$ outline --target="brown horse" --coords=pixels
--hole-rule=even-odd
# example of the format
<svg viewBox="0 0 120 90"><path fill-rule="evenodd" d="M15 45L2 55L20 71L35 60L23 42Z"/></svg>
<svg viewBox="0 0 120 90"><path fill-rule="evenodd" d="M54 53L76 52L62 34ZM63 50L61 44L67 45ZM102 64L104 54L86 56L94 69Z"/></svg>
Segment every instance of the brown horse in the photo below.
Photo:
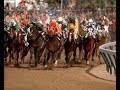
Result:
<svg viewBox="0 0 120 90"><path fill-rule="evenodd" d="M21 29L20 31L18 31L17 35L13 43L13 53L14 61L14 65L15 67L19 67L19 61L18 63L19 55L20 53L20 57L21 61L20 63L23 61L22 55L23 57L23 51L25 47L25 42L24 37L25 35L22 31Z"/></svg>
<svg viewBox="0 0 120 90"><path fill-rule="evenodd" d="M52 65L55 60L55 66L56 66L58 61L57 61L60 57L60 55L63 50L62 46L63 48L63 41L64 41L62 37L60 36L58 36L58 32L57 34L58 30L55 23L53 26L52 22L49 26L48 30L48 34L46 36L47 40L46 45L44 56L44 61L43 66L44 64L46 69L47 67L49 58L50 58L51 55L52 57L51 63L51 67L52 69Z"/></svg>
<svg viewBox="0 0 120 90"><path fill-rule="evenodd" d="M9 55L9 63L11 63L11 59L13 59L13 43L16 37L16 35L15 28L16 30L15 26L11 26L8 32L7 31L8 38L7 43L8 51L6 55L6 59Z"/></svg>
<svg viewBox="0 0 120 90"><path fill-rule="evenodd" d="M95 50L96 56L98 56L100 62L100 53L98 51L99 46L101 46L101 45L106 43L106 37L101 33L102 34L97 34L96 36L97 40L97 44Z"/></svg>
<svg viewBox="0 0 120 90"><path fill-rule="evenodd" d="M47 67L49 58L51 57L49 56L52 56L51 65L52 66L53 62L56 60L55 64L57 65L57 61L58 57L57 56L59 52L61 46L61 42L58 40L58 36L56 35L52 35L52 37L51 35L46 43L46 46L44 56L44 61L43 66L44 64L46 69ZM52 68L53 67L51 67L51 68Z"/></svg>
<svg viewBox="0 0 120 90"><path fill-rule="evenodd" d="M31 60L33 59L33 55L34 55L35 61L35 66L36 68L40 58L41 57L45 47L45 40L44 36L41 31L42 31L42 28L40 27L38 27L34 25L33 26L32 28L34 29L32 30L30 35L28 35L28 39L30 50L30 59L29 64L31 67Z"/></svg>
<svg viewBox="0 0 120 90"><path fill-rule="evenodd" d="M83 47L85 55L84 56L84 60L86 60L86 64L87 66L87 61L89 61L89 65L92 65L92 61L94 61L93 57L94 57L95 50L96 44L96 40L92 37L94 36L88 36L87 38L83 37Z"/></svg>
<svg viewBox="0 0 120 90"><path fill-rule="evenodd" d="M72 65L74 60L75 63L76 51L76 46L74 38L74 31L73 30L69 30L68 37L65 42L64 45L65 53L66 67L69 67L69 63L70 65L71 67ZM74 57L72 61L72 55Z"/></svg>

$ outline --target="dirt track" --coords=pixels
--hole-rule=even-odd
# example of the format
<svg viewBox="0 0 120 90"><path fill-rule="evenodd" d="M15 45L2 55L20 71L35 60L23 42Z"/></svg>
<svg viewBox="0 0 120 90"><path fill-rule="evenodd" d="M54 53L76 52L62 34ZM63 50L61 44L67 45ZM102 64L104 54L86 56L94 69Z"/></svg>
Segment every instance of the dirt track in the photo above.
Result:
<svg viewBox="0 0 120 90"><path fill-rule="evenodd" d="M116 84L115 82L111 82L96 78L90 75L85 72L89 67L90 66L88 66L84 68L79 65L79 64L74 67L66 68L53 68L53 70L42 70L42 65L40 65L38 66L38 70L36 69L30 69L26 68L27 66L27 64L23 64L25 65L21 65L25 68L15 68L5 67L4 70L4 86L5 90L116 90ZM58 64L60 65L58 66L64 66L64 54L62 54L62 57ZM26 58L27 61L29 57L29 54Z"/></svg>

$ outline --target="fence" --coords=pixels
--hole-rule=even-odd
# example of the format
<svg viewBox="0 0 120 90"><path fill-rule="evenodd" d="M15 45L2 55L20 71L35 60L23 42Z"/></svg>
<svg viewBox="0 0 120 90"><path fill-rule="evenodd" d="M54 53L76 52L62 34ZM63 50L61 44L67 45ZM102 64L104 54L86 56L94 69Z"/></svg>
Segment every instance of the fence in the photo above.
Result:
<svg viewBox="0 0 120 90"><path fill-rule="evenodd" d="M108 73L112 74L113 70L114 70L115 75L116 73L116 42L112 42L104 44L99 47L99 51L101 55L102 56L104 61L106 65L106 69Z"/></svg>

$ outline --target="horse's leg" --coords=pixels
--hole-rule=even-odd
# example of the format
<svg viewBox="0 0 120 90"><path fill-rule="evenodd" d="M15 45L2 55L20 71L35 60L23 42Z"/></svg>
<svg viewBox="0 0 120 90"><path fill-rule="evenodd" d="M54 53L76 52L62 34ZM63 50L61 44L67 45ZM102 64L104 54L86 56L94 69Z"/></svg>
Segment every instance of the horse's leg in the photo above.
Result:
<svg viewBox="0 0 120 90"><path fill-rule="evenodd" d="M73 53L73 59L74 63L76 63L75 59L76 61L76 51L77 47L76 45Z"/></svg>
<svg viewBox="0 0 120 90"><path fill-rule="evenodd" d="M72 67L73 61L72 56L74 53L75 52L70 52L68 56L68 59L70 63L71 68ZM73 55L73 57L74 57L74 56ZM75 61L74 60L74 62L75 62Z"/></svg>
<svg viewBox="0 0 120 90"><path fill-rule="evenodd" d="M19 51L17 51L17 60L16 58L17 62L17 66L20 67L19 64L19 60L18 62L19 58Z"/></svg>
<svg viewBox="0 0 120 90"><path fill-rule="evenodd" d="M54 66L57 66L58 61L58 57L56 56L60 53L55 53L54 55L55 59L55 63Z"/></svg>
<svg viewBox="0 0 120 90"><path fill-rule="evenodd" d="M69 52L65 51L65 56L66 64L67 66L69 62L68 57L68 53Z"/></svg>
<svg viewBox="0 0 120 90"><path fill-rule="evenodd" d="M43 50L39 49L41 50L38 52L38 62L40 65L40 57L42 56Z"/></svg>
<svg viewBox="0 0 120 90"><path fill-rule="evenodd" d="M9 55L8 53L9 57L9 63L11 63L12 51L9 47L8 51Z"/></svg>
<svg viewBox="0 0 120 90"><path fill-rule="evenodd" d="M35 48L31 47L30 52L30 57L29 66L31 66L31 61L33 58L33 49Z"/></svg>
<svg viewBox="0 0 120 90"><path fill-rule="evenodd" d="M7 63L7 51L5 47L4 54L4 59L6 65Z"/></svg>
<svg viewBox="0 0 120 90"><path fill-rule="evenodd" d="M61 54L64 48L65 47L61 46L59 52L58 50L57 58L60 59L61 58Z"/></svg>
<svg viewBox="0 0 120 90"><path fill-rule="evenodd" d="M18 66L17 65L16 61L17 59L17 51L13 51L14 63L14 67Z"/></svg>
<svg viewBox="0 0 120 90"><path fill-rule="evenodd" d="M92 61L94 61L94 57L93 59L94 56L96 45L95 43L93 47L91 47L88 57L89 61L89 65L92 65Z"/></svg>
<svg viewBox="0 0 120 90"><path fill-rule="evenodd" d="M46 69L48 65L48 61L50 57L50 51L49 53L47 49L45 49L44 57L43 66L44 64Z"/></svg>
<svg viewBox="0 0 120 90"><path fill-rule="evenodd" d="M86 60L86 63L85 63L87 66L88 56L87 58L88 54L88 51L85 50L84 60Z"/></svg>
<svg viewBox="0 0 120 90"><path fill-rule="evenodd" d="M20 50L20 57L21 61L20 64L24 63L24 62L23 58L24 60L23 54L23 50L24 49Z"/></svg>
<svg viewBox="0 0 120 90"><path fill-rule="evenodd" d="M55 53L51 53L52 59L51 57L50 68L52 71L53 63L54 61L55 63L55 55L54 57ZM48 57L49 57L49 56L48 55ZM47 59L48 59L48 58L47 57ZM47 62L48 62L48 61L47 60Z"/></svg>
<svg viewBox="0 0 120 90"><path fill-rule="evenodd" d="M92 51L92 61L94 61L94 55L97 48L97 43L95 43Z"/></svg>
<svg viewBox="0 0 120 90"><path fill-rule="evenodd" d="M82 45L79 46L79 59L78 62L81 62L83 60L83 57L84 55L83 54L84 54ZM80 60L82 60L80 61Z"/></svg>
<svg viewBox="0 0 120 90"><path fill-rule="evenodd" d="M35 63L35 67L37 67L38 59L37 61L38 57L38 48L36 46L34 49L34 53Z"/></svg>

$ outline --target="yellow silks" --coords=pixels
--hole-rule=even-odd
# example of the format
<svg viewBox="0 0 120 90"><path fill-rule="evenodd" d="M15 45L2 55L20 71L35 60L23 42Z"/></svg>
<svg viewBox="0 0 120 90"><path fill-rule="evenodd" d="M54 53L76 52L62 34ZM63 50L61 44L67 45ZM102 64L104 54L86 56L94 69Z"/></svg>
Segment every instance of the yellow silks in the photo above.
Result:
<svg viewBox="0 0 120 90"><path fill-rule="evenodd" d="M78 32L78 27L79 23L77 17L75 20L75 26L74 33L77 34Z"/></svg>

